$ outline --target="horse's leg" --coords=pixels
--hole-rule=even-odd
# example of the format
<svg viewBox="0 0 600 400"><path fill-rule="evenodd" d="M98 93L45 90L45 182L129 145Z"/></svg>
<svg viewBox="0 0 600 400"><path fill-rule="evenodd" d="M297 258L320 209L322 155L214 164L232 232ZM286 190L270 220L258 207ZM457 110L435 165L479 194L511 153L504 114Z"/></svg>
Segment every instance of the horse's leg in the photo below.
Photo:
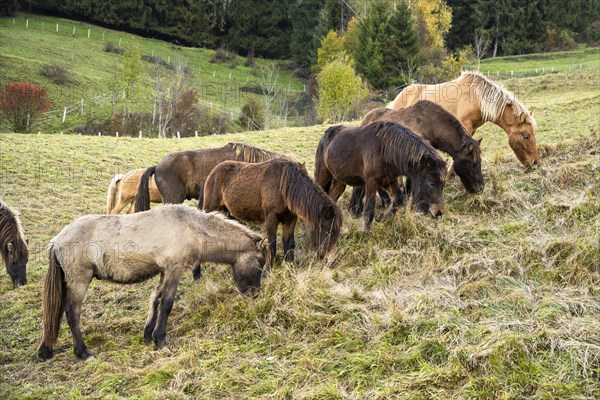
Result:
<svg viewBox="0 0 600 400"><path fill-rule="evenodd" d="M67 285L66 300L65 310L68 323L73 337L74 345L74 351L77 356L82 359L87 359L90 355L84 342L82 336L80 329L80 322L81 308L85 295L86 291L93 276L93 271L90 269L81 274L80 274L76 283L72 285Z"/></svg>
<svg viewBox="0 0 600 400"><path fill-rule="evenodd" d="M265 221L267 232L267 236L269 241L269 245L271 250L271 260L275 259L276 251L276 239L277 229L279 222L277 216L273 213L267 213L266 216Z"/></svg>
<svg viewBox="0 0 600 400"><path fill-rule="evenodd" d="M295 244L294 231L297 220L297 218L293 218L292 220L282 225L282 236L284 256L284 260L290 262L294 262L294 256Z"/></svg>
<svg viewBox="0 0 600 400"><path fill-rule="evenodd" d="M335 202L336 202L340 199L339 198L343 193L346 187L346 185L335 179L333 179L331 188L329 194L331 199Z"/></svg>
<svg viewBox="0 0 600 400"><path fill-rule="evenodd" d="M193 279L196 281L200 279L201 277L201 263L199 262L197 262L194 267L192 272L193 274Z"/></svg>
<svg viewBox="0 0 600 400"><path fill-rule="evenodd" d="M382 205L383 208L387 208L392 202L392 200L390 196L383 188L378 188L377 191L381 199Z"/></svg>
<svg viewBox="0 0 600 400"><path fill-rule="evenodd" d="M397 211L398 207L404 203L404 193L400 190L399 185L399 180L397 179L391 182L386 187L386 189L393 198L392 204L390 210L390 215L394 215Z"/></svg>
<svg viewBox="0 0 600 400"><path fill-rule="evenodd" d="M153 292L151 296L148 316L144 328L144 339L148 345L152 340L152 334L156 326L156 323L158 311L158 307L160 303L162 292L163 285L164 281L164 273L160 273L159 281Z"/></svg>
<svg viewBox="0 0 600 400"><path fill-rule="evenodd" d="M166 333L166 328L167 320L172 308L179 280L180 280L182 268L174 265L167 268L164 273L164 281L162 286L160 302L158 309L158 315L156 318L156 325L152 335L157 350L164 345Z"/></svg>
<svg viewBox="0 0 600 400"><path fill-rule="evenodd" d="M110 214L112 215L116 215L120 213L124 208L130 204L129 202L123 202L120 198L116 206L112 209ZM130 211L133 212L133 207L131 207Z"/></svg>
<svg viewBox="0 0 600 400"><path fill-rule="evenodd" d="M354 187L352 191L352 195L349 203L348 208L350 212L353 217L358 218L362 215L363 211L363 207L364 189L363 187Z"/></svg>
<svg viewBox="0 0 600 400"><path fill-rule="evenodd" d="M365 198L364 221L364 226L363 230L366 232L370 230L371 225L374 218L375 212L376 194L378 186L377 182L372 179L368 179L365 185Z"/></svg>

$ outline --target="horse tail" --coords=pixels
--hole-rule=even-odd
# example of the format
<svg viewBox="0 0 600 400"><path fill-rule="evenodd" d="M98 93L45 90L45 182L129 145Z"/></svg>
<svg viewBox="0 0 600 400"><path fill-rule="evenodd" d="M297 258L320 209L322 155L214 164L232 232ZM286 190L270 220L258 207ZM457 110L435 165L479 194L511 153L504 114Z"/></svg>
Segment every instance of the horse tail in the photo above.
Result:
<svg viewBox="0 0 600 400"><path fill-rule="evenodd" d="M122 180L123 176L122 174L116 174L112 179L109 185L107 193L107 214L111 214L111 212L114 208L116 204L117 200L117 195L119 188L120 181Z"/></svg>
<svg viewBox="0 0 600 400"><path fill-rule="evenodd" d="M150 209L150 204L149 183L150 177L155 174L156 166L148 168L141 177L138 189L136 196L135 207L135 212L146 211Z"/></svg>
<svg viewBox="0 0 600 400"><path fill-rule="evenodd" d="M325 163L325 152L329 144L341 126L336 126L328 128L318 144L316 151L315 158L314 177L314 181L323 188L328 193L332 183L332 178L331 174L327 169Z"/></svg>
<svg viewBox="0 0 600 400"><path fill-rule="evenodd" d="M65 306L66 283L63 270L56 256L56 249L52 244L49 250L49 267L46 276L43 289L43 320L44 328L42 341L38 349L38 356L43 359L48 359L52 357L53 346L56 342L59 333L60 325Z"/></svg>
<svg viewBox="0 0 600 400"><path fill-rule="evenodd" d="M206 180L201 182L199 191L198 200L198 209L202 210L203 209L204 195L204 188Z"/></svg>

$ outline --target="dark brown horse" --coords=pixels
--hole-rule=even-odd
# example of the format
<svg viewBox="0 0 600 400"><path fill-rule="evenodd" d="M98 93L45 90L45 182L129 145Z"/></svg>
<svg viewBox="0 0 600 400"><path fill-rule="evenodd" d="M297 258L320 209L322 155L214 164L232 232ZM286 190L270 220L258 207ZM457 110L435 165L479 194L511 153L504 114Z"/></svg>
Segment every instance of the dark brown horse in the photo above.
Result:
<svg viewBox="0 0 600 400"><path fill-rule="evenodd" d="M378 120L398 122L406 126L424 139L435 148L451 156L453 160L453 168L468 192L477 193L483 191L485 185L481 169L481 140L474 140L459 120L443 108L435 103L427 100L423 100L403 109L392 110L385 108L371 110L361 121L362 126ZM349 208L355 215L359 215L362 204L363 188L354 188Z"/></svg>
<svg viewBox="0 0 600 400"><path fill-rule="evenodd" d="M186 200L197 198L206 178L213 168L221 162L226 160L243 161L253 163L263 162L276 157L284 157L280 154L271 152L241 143L228 143L222 147L190 151L173 152L165 156L156 166L148 168L141 178L136 197L135 208L136 212L150 209L149 178L154 174L157 187L165 203L179 204ZM199 204L202 204L202 199L199 199Z"/></svg>
<svg viewBox="0 0 600 400"><path fill-rule="evenodd" d="M0 251L8 273L12 280L14 289L27 283L26 276L26 266L29 254L27 245L19 219L17 214L0 200Z"/></svg>
<svg viewBox="0 0 600 400"><path fill-rule="evenodd" d="M312 181L301 164L286 158L278 158L257 164L229 161L223 162L213 169L205 182L203 208L208 211L221 210L229 212L233 217L250 222L265 223L272 256L276 251L276 236L278 224L282 224L284 259L293 262L295 244L294 231L298 216L309 226L311 244L321 258L327 256L334 248L338 238L342 220L341 211L336 203L331 200L323 190Z"/></svg>
<svg viewBox="0 0 600 400"><path fill-rule="evenodd" d="M347 185L365 187L366 195L366 203L364 216L365 230L369 229L374 216L375 204L375 195L377 188L383 187L391 194L398 193L398 177L406 176L413 180L413 203L418 210L437 218L442 215L442 193L445 182L446 164L429 144L405 127L397 123L385 121L378 121L368 125L357 127L333 126L326 131L317 148L315 163L315 180L322 188L327 188L332 200L337 201ZM399 205L397 196L392 203L392 213Z"/></svg>

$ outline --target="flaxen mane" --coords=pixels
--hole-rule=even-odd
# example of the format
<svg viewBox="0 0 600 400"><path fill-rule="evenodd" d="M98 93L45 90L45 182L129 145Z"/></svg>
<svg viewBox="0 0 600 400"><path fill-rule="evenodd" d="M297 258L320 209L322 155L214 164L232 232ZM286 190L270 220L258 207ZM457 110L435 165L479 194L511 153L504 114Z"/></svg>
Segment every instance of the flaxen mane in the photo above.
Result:
<svg viewBox="0 0 600 400"><path fill-rule="evenodd" d="M381 153L384 161L397 167L404 170L414 170L417 165L425 158L431 159L439 175L444 176L446 168L446 164L433 148L427 144L419 137L402 125L392 122L376 122L377 137L381 145Z"/></svg>
<svg viewBox="0 0 600 400"><path fill-rule="evenodd" d="M23 231L17 213L14 212L0 200L0 250L2 250L2 255L6 264L8 264L8 243L12 243L13 259L18 259L28 256L28 250Z"/></svg>
<svg viewBox="0 0 600 400"><path fill-rule="evenodd" d="M295 163L288 163L283 169L283 173L281 178L280 189L287 206L293 213L300 216L313 228L320 224L322 210L328 206L332 207L334 214L334 219L332 226L332 230L339 230L341 226L342 220L341 210L337 206L325 192L322 188L315 184L305 172Z"/></svg>
<svg viewBox="0 0 600 400"><path fill-rule="evenodd" d="M272 152L254 147L243 143L230 142L226 145L231 147L235 152L237 156L242 156L246 162L257 163L264 162L274 158L281 157L286 157L283 155L278 153Z"/></svg>
<svg viewBox="0 0 600 400"><path fill-rule="evenodd" d="M464 72L456 79L453 82L464 84L475 88L475 94L480 104L481 114L484 122L495 122L500 118L507 105L511 105L515 116L519 118L520 123L529 123L536 129L536 121L523 104L518 100L514 94L499 84L488 80L482 73L470 72Z"/></svg>

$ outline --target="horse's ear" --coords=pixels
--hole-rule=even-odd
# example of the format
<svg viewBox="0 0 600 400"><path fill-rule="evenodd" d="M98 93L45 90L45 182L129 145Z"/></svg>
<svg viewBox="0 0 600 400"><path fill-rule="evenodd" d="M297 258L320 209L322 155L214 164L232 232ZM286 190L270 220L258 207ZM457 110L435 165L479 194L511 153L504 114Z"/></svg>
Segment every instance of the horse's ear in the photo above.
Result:
<svg viewBox="0 0 600 400"><path fill-rule="evenodd" d="M471 143L469 143L467 147L467 149L468 153L472 153L473 151L473 144Z"/></svg>
<svg viewBox="0 0 600 400"><path fill-rule="evenodd" d="M533 118L535 110L532 109L530 112L530 114Z"/></svg>
<svg viewBox="0 0 600 400"><path fill-rule="evenodd" d="M481 144L482 142L483 137L479 139L478 138L478 143Z"/></svg>
<svg viewBox="0 0 600 400"><path fill-rule="evenodd" d="M271 249L269 243L268 237L263 238L259 237L254 239L257 244L259 249L262 253L265 259L265 265L270 265L271 261Z"/></svg>

